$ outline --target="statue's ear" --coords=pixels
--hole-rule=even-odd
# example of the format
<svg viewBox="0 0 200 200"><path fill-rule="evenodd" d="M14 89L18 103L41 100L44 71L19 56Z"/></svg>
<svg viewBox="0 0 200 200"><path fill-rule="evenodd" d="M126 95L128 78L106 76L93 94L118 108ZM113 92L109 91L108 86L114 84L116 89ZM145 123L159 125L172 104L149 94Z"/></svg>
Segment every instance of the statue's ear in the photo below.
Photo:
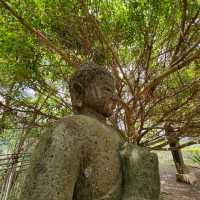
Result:
<svg viewBox="0 0 200 200"><path fill-rule="evenodd" d="M77 108L81 108L83 104L84 93L84 89L82 85L79 83L74 83L73 86L73 94L71 94L72 102L73 106Z"/></svg>
<svg viewBox="0 0 200 200"><path fill-rule="evenodd" d="M77 95L83 96L84 94L84 89L82 85L83 84L78 83L74 83L73 85L75 92L76 90Z"/></svg>

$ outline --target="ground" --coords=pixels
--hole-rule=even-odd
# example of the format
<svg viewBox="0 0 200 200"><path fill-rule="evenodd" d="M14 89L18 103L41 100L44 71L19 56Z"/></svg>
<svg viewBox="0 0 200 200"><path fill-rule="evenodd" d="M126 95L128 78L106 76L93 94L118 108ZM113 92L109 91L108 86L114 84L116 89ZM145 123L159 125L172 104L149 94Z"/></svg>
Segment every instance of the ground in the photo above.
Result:
<svg viewBox="0 0 200 200"><path fill-rule="evenodd" d="M200 200L200 168L195 167L191 167L190 170L191 171L195 173L198 179L197 183L193 185L190 185L182 183L176 182L175 174L176 172L175 167L172 165L167 164L169 165L160 164L160 168L161 188L161 200Z"/></svg>

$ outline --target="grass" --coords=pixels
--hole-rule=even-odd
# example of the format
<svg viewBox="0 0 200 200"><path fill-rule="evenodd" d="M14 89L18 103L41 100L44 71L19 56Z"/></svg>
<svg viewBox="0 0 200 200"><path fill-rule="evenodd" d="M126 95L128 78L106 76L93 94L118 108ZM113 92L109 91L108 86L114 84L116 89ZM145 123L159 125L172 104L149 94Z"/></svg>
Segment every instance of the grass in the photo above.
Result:
<svg viewBox="0 0 200 200"><path fill-rule="evenodd" d="M188 147L184 149L182 149L183 158L186 165L197 167L200 167L199 163L194 162L193 157L195 156L193 155L199 154L200 156L200 147ZM154 153L157 153L159 161L162 164L167 164L172 165L174 164L172 156L170 151L157 151Z"/></svg>

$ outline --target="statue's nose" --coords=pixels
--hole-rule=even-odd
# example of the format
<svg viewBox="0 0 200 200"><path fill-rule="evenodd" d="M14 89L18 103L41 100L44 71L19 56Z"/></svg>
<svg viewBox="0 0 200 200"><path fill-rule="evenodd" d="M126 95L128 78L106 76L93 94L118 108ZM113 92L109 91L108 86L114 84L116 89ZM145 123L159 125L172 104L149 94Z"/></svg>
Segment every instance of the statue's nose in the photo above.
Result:
<svg viewBox="0 0 200 200"><path fill-rule="evenodd" d="M115 94L113 96L112 94L112 99L115 103L118 99L118 98Z"/></svg>

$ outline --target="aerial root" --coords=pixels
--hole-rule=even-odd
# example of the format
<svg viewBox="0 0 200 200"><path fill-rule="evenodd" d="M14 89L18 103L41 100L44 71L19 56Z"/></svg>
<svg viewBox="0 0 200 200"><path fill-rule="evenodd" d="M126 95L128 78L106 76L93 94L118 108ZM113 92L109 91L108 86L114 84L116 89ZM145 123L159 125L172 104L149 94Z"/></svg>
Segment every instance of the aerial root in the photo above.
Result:
<svg viewBox="0 0 200 200"><path fill-rule="evenodd" d="M187 184L191 184L191 185L196 183L197 181L197 179L194 173L181 174L177 173L176 174L176 180L180 182L186 183Z"/></svg>

